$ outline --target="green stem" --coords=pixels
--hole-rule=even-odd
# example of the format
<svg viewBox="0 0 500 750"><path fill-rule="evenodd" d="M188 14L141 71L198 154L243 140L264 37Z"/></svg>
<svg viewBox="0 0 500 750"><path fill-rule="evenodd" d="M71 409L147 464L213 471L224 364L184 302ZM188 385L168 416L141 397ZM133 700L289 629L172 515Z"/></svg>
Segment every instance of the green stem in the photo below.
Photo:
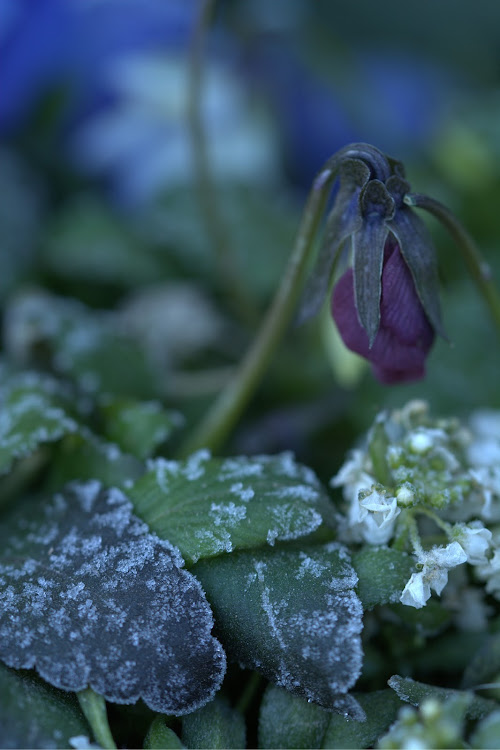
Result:
<svg viewBox="0 0 500 750"><path fill-rule="evenodd" d="M500 336L500 296L494 282L490 266L483 257L473 239L451 211L438 201L421 194L408 194L404 200L409 205L424 209L436 217L448 230L460 249L470 273L487 305L497 331Z"/></svg>
<svg viewBox="0 0 500 750"><path fill-rule="evenodd" d="M277 345L290 322L301 288L309 257L313 248L314 238L324 209L325 203L338 167L338 158L329 161L316 178L306 204L293 251L284 276L273 302L256 338L239 367L233 379L220 394L204 419L195 431L180 448L180 456L185 456L202 447L206 447L214 451L218 449L234 426L250 399L272 357Z"/></svg>
<svg viewBox="0 0 500 750"><path fill-rule="evenodd" d="M88 688L77 693L78 699L83 712L92 730L95 739L101 747L107 750L116 750L116 746L108 723L105 700L90 688Z"/></svg>
<svg viewBox="0 0 500 750"><path fill-rule="evenodd" d="M445 521L438 516L433 510L427 508L421 507L417 507L415 511L428 517L443 531L448 538L451 538L453 528L451 524Z"/></svg>
<svg viewBox="0 0 500 750"><path fill-rule="evenodd" d="M220 208L220 204L217 198L217 187L214 181L210 161L206 132L203 120L202 98L203 92L203 52L205 37L215 8L215 0L202 0L190 51L189 61L188 114L187 122L190 133L193 152L195 183L199 207L208 240L213 247L217 265L217 277L220 281L224 292L237 308L243 320L251 323L255 323L256 313L254 306L240 280L234 261L232 240Z"/></svg>

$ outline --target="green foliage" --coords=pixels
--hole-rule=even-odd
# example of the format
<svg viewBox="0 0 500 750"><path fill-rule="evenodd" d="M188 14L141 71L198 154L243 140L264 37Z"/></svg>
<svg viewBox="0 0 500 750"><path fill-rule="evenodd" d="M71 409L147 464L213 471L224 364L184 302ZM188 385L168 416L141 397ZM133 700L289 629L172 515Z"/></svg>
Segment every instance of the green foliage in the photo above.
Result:
<svg viewBox="0 0 500 750"><path fill-rule="evenodd" d="M149 465L149 470L126 490L136 512L158 535L178 546L187 562L193 563L201 559L228 552L304 537L316 530L324 520L333 525L334 519L333 509L323 488L311 470L296 463L290 453L279 456L236 457L227 459L211 458L206 451L201 451L182 462L158 459Z"/></svg>
<svg viewBox="0 0 500 750"><path fill-rule="evenodd" d="M144 750L172 750L185 747L174 731L167 725L163 717L157 716L151 724L144 741Z"/></svg>
<svg viewBox="0 0 500 750"><path fill-rule="evenodd" d="M74 694L55 689L35 676L32 672L11 670L0 663L0 740L2 747L21 748L68 748L72 737L89 736L91 731L79 707Z"/></svg>
<svg viewBox="0 0 500 750"><path fill-rule="evenodd" d="M358 576L357 592L365 608L370 609L379 604L398 601L401 593L414 568L414 562L408 554L392 548L366 546L353 554L352 561L353 566Z"/></svg>
<svg viewBox="0 0 500 750"><path fill-rule="evenodd" d="M402 702L388 689L367 693L352 693L364 713L360 716L354 717L332 712L310 703L275 686L269 686L263 698L259 719L259 746L266 748L363 748L372 747L379 736L393 723Z"/></svg>
<svg viewBox="0 0 500 750"><path fill-rule="evenodd" d="M214 612L220 637L230 658L245 667L257 670L274 682L301 696L327 707L343 706L342 695L354 684L361 669L362 659L360 639L362 607L354 591L356 575L350 563L348 552L343 546L333 543L301 549L263 549L226 555L197 563L192 570L203 586Z"/></svg>
<svg viewBox="0 0 500 750"><path fill-rule="evenodd" d="M242 748L246 746L246 731L244 718L238 711L232 708L227 700L223 698L216 697L215 699L202 708L186 716L182 721L182 740L186 748L210 748L223 750L227 748Z"/></svg>

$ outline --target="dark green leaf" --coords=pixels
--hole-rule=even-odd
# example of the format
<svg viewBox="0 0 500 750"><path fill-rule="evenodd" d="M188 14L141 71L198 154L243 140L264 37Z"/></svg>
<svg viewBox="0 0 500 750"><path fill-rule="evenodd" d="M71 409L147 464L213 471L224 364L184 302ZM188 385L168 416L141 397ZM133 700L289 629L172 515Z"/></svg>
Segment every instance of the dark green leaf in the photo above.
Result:
<svg viewBox="0 0 500 750"><path fill-rule="evenodd" d="M401 702L391 690L386 689L364 694L355 692L353 695L362 707L366 715L366 720L361 722L338 714L332 715L323 740L322 748L367 748L374 747L378 738L389 728L396 718Z"/></svg>
<svg viewBox="0 0 500 750"><path fill-rule="evenodd" d="M230 706L227 699L216 696L214 700L202 708L184 717L182 723L182 741L187 748L210 748L214 750L229 748L246 748L246 730L244 718L238 711Z"/></svg>
<svg viewBox="0 0 500 750"><path fill-rule="evenodd" d="M151 709L164 713L183 713L195 710L213 697L221 682L225 668L225 655L219 643L210 634L214 620L200 586L193 576L180 568L182 561L171 545L150 534L148 528L132 515L130 502L116 488L105 492L96 481L70 486L64 493L44 502L39 500L23 504L6 519L0 528L0 658L11 667L34 668L53 686L77 692L89 686L108 700L120 703L135 703L140 697Z"/></svg>
<svg viewBox="0 0 500 750"><path fill-rule="evenodd" d="M424 699L431 698L435 698L440 701L444 702L453 697L467 696L472 695L472 698L466 710L466 714L469 719L476 719L484 717L497 707L498 704L494 701L462 691L429 685L396 675L388 679L388 684L396 693L401 700L418 707Z"/></svg>
<svg viewBox="0 0 500 750"><path fill-rule="evenodd" d="M318 529L324 519L335 524L334 509L326 493L311 470L296 463L290 453L273 456L238 457L223 459L211 459L207 451L199 451L185 461L180 462L157 459L150 464L151 469L126 490L136 512L158 535L178 547L186 560L191 563L200 559L239 549L271 544L278 540L290 540L305 536Z"/></svg>
<svg viewBox="0 0 500 750"><path fill-rule="evenodd" d="M341 545L331 544L306 547L302 550L281 548L234 553L198 563L193 570L202 583L215 614L218 632L226 647L229 657L243 666L259 671L272 681L295 693L329 708L334 707L339 696L352 687L360 673L362 658L360 635L362 627L362 606L354 591L357 577L351 565L347 550Z"/></svg>
<svg viewBox="0 0 500 750"><path fill-rule="evenodd" d="M71 737L88 736L92 733L79 707L74 695L53 688L38 678L33 673L23 671L19 672L9 669L0 663L0 747L5 748L69 748Z"/></svg>
<svg viewBox="0 0 500 750"><path fill-rule="evenodd" d="M414 570L414 559L404 552L384 547L371 547L367 545L352 555L352 562L359 579L357 587L357 592L365 609L370 609L379 604L385 604L389 602L398 602L402 591Z"/></svg>
<svg viewBox="0 0 500 750"><path fill-rule="evenodd" d="M500 634L496 633L486 637L482 646L477 652L465 670L462 683L462 687L466 688L473 688L477 685L493 681L497 681L500 671Z"/></svg>
<svg viewBox="0 0 500 750"><path fill-rule="evenodd" d="M274 685L269 685L264 694L259 712L259 748L323 748L323 739L332 715L330 711Z"/></svg>
<svg viewBox="0 0 500 750"><path fill-rule="evenodd" d="M164 409L158 401L140 401L131 399L110 397L104 399L98 407L103 420L103 434L109 440L115 443L125 452L142 459L150 457L161 444L167 440L170 436L182 423L182 416L177 412Z"/></svg>
<svg viewBox="0 0 500 750"><path fill-rule="evenodd" d="M163 717L159 716L154 719L145 738L143 746L145 750L174 750L183 748L184 746L177 734L167 725Z"/></svg>
<svg viewBox="0 0 500 750"><path fill-rule="evenodd" d="M52 490L58 490L69 481L78 480L97 480L107 487L119 487L123 489L134 480L141 476L144 471L144 465L135 457L121 452L117 445L103 441L85 429L80 434L70 435L62 439L55 449L46 486Z"/></svg>

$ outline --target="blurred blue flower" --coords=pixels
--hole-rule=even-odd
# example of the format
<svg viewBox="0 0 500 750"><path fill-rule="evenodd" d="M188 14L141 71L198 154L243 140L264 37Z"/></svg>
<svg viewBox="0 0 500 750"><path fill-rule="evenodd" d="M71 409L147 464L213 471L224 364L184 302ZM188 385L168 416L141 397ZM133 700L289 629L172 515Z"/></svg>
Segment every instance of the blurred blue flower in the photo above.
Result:
<svg viewBox="0 0 500 750"><path fill-rule="evenodd" d="M64 125L70 124L97 105L105 94L104 80L107 66L110 62L138 50L176 48L185 45L191 31L197 8L197 0L64 0L0 0L0 68L2 72L2 95L0 99L0 133L9 133L16 129L45 95L55 90L62 90L66 93Z"/></svg>

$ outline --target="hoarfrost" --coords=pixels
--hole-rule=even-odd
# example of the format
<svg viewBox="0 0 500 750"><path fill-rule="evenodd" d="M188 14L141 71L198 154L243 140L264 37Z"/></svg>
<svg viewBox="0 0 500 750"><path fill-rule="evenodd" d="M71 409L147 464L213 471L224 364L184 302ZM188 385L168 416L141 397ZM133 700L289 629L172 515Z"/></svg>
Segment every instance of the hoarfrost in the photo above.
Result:
<svg viewBox="0 0 500 750"><path fill-rule="evenodd" d="M142 698L151 709L164 713L181 714L195 710L211 699L221 683L225 669L225 655L219 642L211 636L213 617L200 585L192 575L180 568L182 562L179 554L170 544L149 533L146 525L132 515L130 502L118 490L104 491L97 482L72 484L65 493L63 504L57 497L40 507L40 502L20 509L2 526L0 568L0 658L8 665L17 669L34 667L46 681L64 690L78 691L90 686L110 702L133 703ZM51 549L43 542L46 537L51 537Z"/></svg>
<svg viewBox="0 0 500 750"><path fill-rule="evenodd" d="M306 699L331 708L339 696L351 688L360 674L362 663L361 631L363 611L361 603L353 588L358 578L350 564L348 550L338 543L308 547L301 551L282 549L240 553L233 562L221 560L213 568L198 566L196 570L214 606L233 613L231 620L237 623L238 638L226 632L226 641L230 657L245 667L259 670L269 679ZM234 601L236 591L244 591L244 605ZM221 624L223 630L234 626Z"/></svg>
<svg viewBox="0 0 500 750"><path fill-rule="evenodd" d="M211 458L209 452L202 449L183 462L169 461L162 458L147 462L148 471L136 480L128 493L138 514L160 536L169 540L178 547L186 560L193 562L231 550L256 547L266 543L273 545L278 540L292 540L313 533L324 521L332 523L335 513L333 506L313 472L295 461L291 452L276 456L236 457L225 459Z"/></svg>

